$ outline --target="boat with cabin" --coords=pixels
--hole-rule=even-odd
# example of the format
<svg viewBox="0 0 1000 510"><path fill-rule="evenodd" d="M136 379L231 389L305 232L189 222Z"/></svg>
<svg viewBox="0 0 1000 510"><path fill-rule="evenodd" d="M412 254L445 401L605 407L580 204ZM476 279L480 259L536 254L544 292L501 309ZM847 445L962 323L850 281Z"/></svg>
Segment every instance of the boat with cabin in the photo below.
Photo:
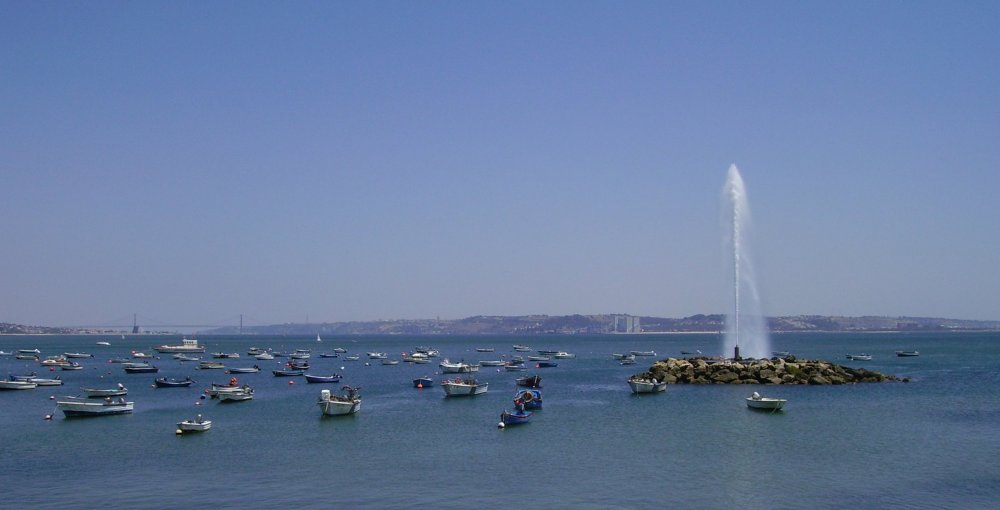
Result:
<svg viewBox="0 0 1000 510"><path fill-rule="evenodd" d="M456 378L454 379L446 379L440 383L447 397L462 396L472 396L482 394L488 391L488 382L480 382L473 378Z"/></svg>
<svg viewBox="0 0 1000 510"><path fill-rule="evenodd" d="M480 368L478 364L469 364L462 361L456 363L450 362L448 358L445 358L439 363L442 373L466 373L477 372Z"/></svg>
<svg viewBox="0 0 1000 510"><path fill-rule="evenodd" d="M57 410L61 410L66 417L87 417L126 414L132 414L135 402L127 401L122 397L113 398L108 396L102 401L96 401L75 397L61 397L56 403Z"/></svg>
<svg viewBox="0 0 1000 510"><path fill-rule="evenodd" d="M160 353L204 353L206 349L205 346L199 344L197 339L192 339L182 338L181 345L161 345L153 348Z"/></svg>
<svg viewBox="0 0 1000 510"><path fill-rule="evenodd" d="M360 387L343 386L342 389L346 393L342 395L333 394L329 389L321 390L319 399L317 403L322 412L323 416L340 416L354 414L360 410L361 401L360 392Z"/></svg>
<svg viewBox="0 0 1000 510"><path fill-rule="evenodd" d="M186 420L177 423L177 433L180 434L187 432L203 432L211 429L212 421L203 419L202 415L198 414L194 419Z"/></svg>
<svg viewBox="0 0 1000 510"><path fill-rule="evenodd" d="M224 391L218 391L217 396L220 402L236 402L247 401L253 399L254 391L250 386L246 385L235 389Z"/></svg>

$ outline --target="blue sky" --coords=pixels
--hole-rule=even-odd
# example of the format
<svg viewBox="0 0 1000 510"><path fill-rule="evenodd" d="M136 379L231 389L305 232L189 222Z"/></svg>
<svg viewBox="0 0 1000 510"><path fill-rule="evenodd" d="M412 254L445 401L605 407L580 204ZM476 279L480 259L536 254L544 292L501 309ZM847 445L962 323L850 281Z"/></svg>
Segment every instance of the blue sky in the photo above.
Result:
<svg viewBox="0 0 1000 510"><path fill-rule="evenodd" d="M22 2L0 0L0 226L0 321L40 324L104 323L135 313L167 323L217 323L243 314L257 322L364 320L506 314L627 313L673 317L725 311L728 302L719 204L727 169L734 162L742 171L754 216L753 249L766 314L911 315L1000 320L1000 217L996 191L1000 188L1000 5L994 2Z"/></svg>

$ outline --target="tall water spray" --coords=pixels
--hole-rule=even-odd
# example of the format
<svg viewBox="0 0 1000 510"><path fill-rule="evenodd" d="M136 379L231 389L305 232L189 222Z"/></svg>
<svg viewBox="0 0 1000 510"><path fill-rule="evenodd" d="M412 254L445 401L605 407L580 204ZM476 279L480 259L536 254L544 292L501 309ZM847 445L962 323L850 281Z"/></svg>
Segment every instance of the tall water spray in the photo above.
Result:
<svg viewBox="0 0 1000 510"><path fill-rule="evenodd" d="M723 349L723 356L762 358L771 357L770 341L751 261L748 240L750 225L750 214L745 187L738 169L734 164L729 168L725 185L723 189L722 205L724 229L727 233L726 240L726 249L727 267L732 277L732 308L727 317L727 328Z"/></svg>

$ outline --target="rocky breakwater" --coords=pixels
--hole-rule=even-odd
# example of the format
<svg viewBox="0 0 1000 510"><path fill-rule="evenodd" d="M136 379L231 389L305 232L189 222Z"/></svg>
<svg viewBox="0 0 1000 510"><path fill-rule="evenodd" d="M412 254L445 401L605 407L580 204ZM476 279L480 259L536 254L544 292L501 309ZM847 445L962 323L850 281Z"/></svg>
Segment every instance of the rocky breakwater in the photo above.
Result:
<svg viewBox="0 0 1000 510"><path fill-rule="evenodd" d="M671 358L655 362L648 371L638 376L652 378L672 384L790 384L833 385L867 382L899 381L908 382L907 378L901 379L894 376L868 370L843 366L820 360L799 360L791 356L785 358L734 361L705 358L679 359Z"/></svg>

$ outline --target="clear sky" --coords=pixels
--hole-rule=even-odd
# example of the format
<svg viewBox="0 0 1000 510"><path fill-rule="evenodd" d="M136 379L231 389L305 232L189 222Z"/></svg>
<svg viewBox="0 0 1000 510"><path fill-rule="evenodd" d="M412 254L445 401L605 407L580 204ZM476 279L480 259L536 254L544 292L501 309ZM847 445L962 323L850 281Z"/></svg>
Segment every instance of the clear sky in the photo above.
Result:
<svg viewBox="0 0 1000 510"><path fill-rule="evenodd" d="M741 168L754 216L753 249L766 314L905 315L1000 320L1000 3L991 1L725 2L432 2L0 2L0 321L48 325L101 323L137 314L172 324L232 322L241 312L257 323L530 314L625 313L673 317L726 311L728 301L720 211L720 195L730 163Z"/></svg>

